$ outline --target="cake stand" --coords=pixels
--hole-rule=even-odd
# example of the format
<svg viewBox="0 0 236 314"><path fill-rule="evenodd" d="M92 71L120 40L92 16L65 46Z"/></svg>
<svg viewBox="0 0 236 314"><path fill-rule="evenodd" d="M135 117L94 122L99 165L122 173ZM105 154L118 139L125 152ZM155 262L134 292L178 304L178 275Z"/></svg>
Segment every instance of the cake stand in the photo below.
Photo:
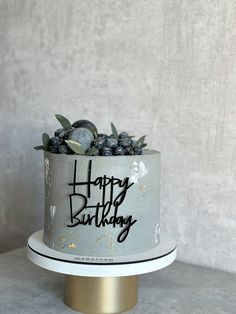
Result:
<svg viewBox="0 0 236 314"><path fill-rule="evenodd" d="M52 249L45 245L43 241L43 229L31 235L28 240L27 253L28 257L34 264L51 271L65 274L65 290L64 288L65 303L72 308L81 312L89 314L108 313L120 313L131 309L138 302L138 275L155 271L163 268L169 265L175 260L177 251L176 245L169 235L163 232L161 234L160 244L154 249L146 251L141 253L123 256L113 257L82 256L62 253Z"/></svg>

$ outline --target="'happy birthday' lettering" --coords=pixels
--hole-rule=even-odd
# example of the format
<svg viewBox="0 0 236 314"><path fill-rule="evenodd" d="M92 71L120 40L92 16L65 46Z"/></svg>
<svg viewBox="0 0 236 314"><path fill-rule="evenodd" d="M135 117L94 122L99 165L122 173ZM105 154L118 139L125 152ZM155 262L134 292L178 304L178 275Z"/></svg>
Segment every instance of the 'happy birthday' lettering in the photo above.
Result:
<svg viewBox="0 0 236 314"><path fill-rule="evenodd" d="M77 182L76 178L77 160L75 160L74 167L74 173L73 182L68 184L73 187L73 193L69 195L70 201L70 218L71 224L66 225L69 227L75 227L79 225L86 225L90 226L93 224L99 228L104 227L107 225L112 225L113 227L120 226L122 229L117 238L117 242L124 242L130 231L131 226L135 224L138 220L133 219L132 214L125 217L118 214L119 207L123 202L126 196L128 189L135 183L129 183L129 178L127 177L122 180L113 176L108 178L106 175L99 177L92 181L91 177L92 171L92 160L89 160L88 168L87 181L85 182ZM91 186L95 186L101 190L102 194L102 200L96 204L92 205L88 205L88 200L91 196ZM82 186L87 186L87 191L86 195L80 193L76 193L76 186ZM82 204L80 208L75 210L73 207L73 199L75 199L78 198ZM114 196L114 186L118 186L121 190L118 195ZM86 208L94 209L95 213L92 215L89 213L83 213ZM107 188L109 191L109 199L105 200Z"/></svg>

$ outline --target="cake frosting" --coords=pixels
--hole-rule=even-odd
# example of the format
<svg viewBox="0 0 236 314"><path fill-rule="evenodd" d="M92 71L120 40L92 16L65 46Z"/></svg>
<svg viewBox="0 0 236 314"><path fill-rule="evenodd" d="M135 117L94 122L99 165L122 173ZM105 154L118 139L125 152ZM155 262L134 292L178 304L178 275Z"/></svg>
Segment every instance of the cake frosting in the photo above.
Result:
<svg viewBox="0 0 236 314"><path fill-rule="evenodd" d="M142 155L122 156L97 156L56 154L49 152L44 152L45 187L45 209L44 232L44 241L47 246L63 253L85 256L117 256L134 254L155 248L159 243L160 237L160 152L152 150L144 149Z"/></svg>

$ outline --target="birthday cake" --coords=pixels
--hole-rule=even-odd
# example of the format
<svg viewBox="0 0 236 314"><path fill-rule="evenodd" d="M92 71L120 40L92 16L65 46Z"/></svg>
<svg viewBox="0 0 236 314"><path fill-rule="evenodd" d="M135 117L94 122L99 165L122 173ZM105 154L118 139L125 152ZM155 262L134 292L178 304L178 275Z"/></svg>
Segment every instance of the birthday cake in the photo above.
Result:
<svg viewBox="0 0 236 314"><path fill-rule="evenodd" d="M97 257L129 255L146 251L155 248L160 242L160 153L153 150L145 149L144 136L136 140L125 132L118 133L116 127L111 123L112 135L98 133L97 129L94 124L86 120L80 120L72 124L64 116L56 115L57 120L61 123L62 128L56 131L53 137L43 133L43 145L35 146L35 150L44 149L45 191L44 243L52 249L64 253L82 256L93 256Z"/></svg>

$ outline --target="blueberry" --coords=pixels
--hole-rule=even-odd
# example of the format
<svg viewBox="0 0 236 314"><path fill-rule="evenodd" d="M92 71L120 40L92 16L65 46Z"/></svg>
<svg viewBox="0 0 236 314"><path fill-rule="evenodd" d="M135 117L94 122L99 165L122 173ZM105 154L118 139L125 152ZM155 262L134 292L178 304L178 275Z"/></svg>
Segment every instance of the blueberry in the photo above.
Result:
<svg viewBox="0 0 236 314"><path fill-rule="evenodd" d="M125 138L129 137L129 136L127 132L121 132L119 135L120 140L121 138Z"/></svg>
<svg viewBox="0 0 236 314"><path fill-rule="evenodd" d="M102 156L112 156L113 154L112 148L106 147L104 147L99 150L99 154Z"/></svg>
<svg viewBox="0 0 236 314"><path fill-rule="evenodd" d="M94 136L97 136L98 132L96 126L91 122L87 120L79 120L75 122L72 125L72 127L77 128L85 128L89 130Z"/></svg>
<svg viewBox="0 0 236 314"><path fill-rule="evenodd" d="M137 155L142 155L143 153L143 149L140 147L135 147L134 149L134 153Z"/></svg>
<svg viewBox="0 0 236 314"><path fill-rule="evenodd" d="M134 152L133 147L129 146L125 148L125 155L134 155Z"/></svg>
<svg viewBox="0 0 236 314"><path fill-rule="evenodd" d="M105 144L106 147L111 148L116 148L118 145L118 141L114 138L107 138Z"/></svg>
<svg viewBox="0 0 236 314"><path fill-rule="evenodd" d="M63 140L58 137L54 136L55 137L50 138L48 146L48 150L53 153L59 153L59 149L60 145L64 144L63 143Z"/></svg>
<svg viewBox="0 0 236 314"><path fill-rule="evenodd" d="M57 147L52 146L48 146L48 151L52 153L58 154L59 152L59 148Z"/></svg>
<svg viewBox="0 0 236 314"><path fill-rule="evenodd" d="M66 145L62 145L58 148L60 149L58 150L60 154L73 154L73 151Z"/></svg>
<svg viewBox="0 0 236 314"><path fill-rule="evenodd" d="M96 149L100 149L104 146L105 142L105 138L100 136L98 138L93 141L93 145Z"/></svg>
<svg viewBox="0 0 236 314"><path fill-rule="evenodd" d="M119 155L125 155L125 151L124 148L120 147L117 147L114 151L114 155L118 156Z"/></svg>
<svg viewBox="0 0 236 314"><path fill-rule="evenodd" d="M124 148L125 148L131 145L132 144L132 140L130 138L126 137L127 138L123 138L119 140L119 145L123 147Z"/></svg>
<svg viewBox="0 0 236 314"><path fill-rule="evenodd" d="M53 136L55 137L50 138L49 142L49 146L51 146L59 148L59 147L63 142L63 140L56 136Z"/></svg>
<svg viewBox="0 0 236 314"><path fill-rule="evenodd" d="M86 150L90 148L94 138L92 133L86 128L74 128L76 129L71 129L73 130L69 133L68 138L70 140L72 140L80 143L84 148Z"/></svg>

